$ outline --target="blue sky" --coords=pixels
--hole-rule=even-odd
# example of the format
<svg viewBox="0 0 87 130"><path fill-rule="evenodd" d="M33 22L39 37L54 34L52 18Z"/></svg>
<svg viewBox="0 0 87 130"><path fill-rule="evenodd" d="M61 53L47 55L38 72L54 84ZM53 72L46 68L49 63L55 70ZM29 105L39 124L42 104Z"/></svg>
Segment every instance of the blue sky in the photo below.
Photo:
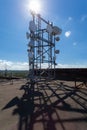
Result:
<svg viewBox="0 0 87 130"><path fill-rule="evenodd" d="M57 42L57 47L60 51L60 53L57 58L58 67L87 67L87 18L87 0L40 0L41 6L42 7L41 12L42 17L53 22L53 23L61 28L62 28L62 34L60 35L60 39L61 39L58 44ZM30 13L28 8L28 4L30 0L0 0L0 69L4 69L6 67L9 69L24 69L28 67L27 47L28 40L26 38L26 33L28 30L29 22L31 19Z"/></svg>

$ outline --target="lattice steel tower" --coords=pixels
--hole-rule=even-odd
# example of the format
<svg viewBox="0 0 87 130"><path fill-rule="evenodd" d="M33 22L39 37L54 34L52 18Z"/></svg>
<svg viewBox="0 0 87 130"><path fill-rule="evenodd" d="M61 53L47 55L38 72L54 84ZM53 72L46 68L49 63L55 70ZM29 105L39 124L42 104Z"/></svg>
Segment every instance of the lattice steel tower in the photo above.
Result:
<svg viewBox="0 0 87 130"><path fill-rule="evenodd" d="M29 39L28 48L27 52L28 50L29 66L29 79L33 81L34 80L48 79L51 79L55 77L55 73L56 59L56 54L59 54L59 50L56 50L56 41L57 43L60 39L58 35L60 35L62 31L59 27L53 25L53 23L45 20L45 19L42 18L40 14L37 14L33 12L31 12L32 18L32 19L29 23L29 32L26 33L27 39Z"/></svg>

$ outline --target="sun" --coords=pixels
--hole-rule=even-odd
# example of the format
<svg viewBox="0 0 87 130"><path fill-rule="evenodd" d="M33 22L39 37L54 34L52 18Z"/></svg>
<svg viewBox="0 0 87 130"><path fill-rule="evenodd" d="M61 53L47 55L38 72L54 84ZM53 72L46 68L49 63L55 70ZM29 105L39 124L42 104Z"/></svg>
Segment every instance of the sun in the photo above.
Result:
<svg viewBox="0 0 87 130"><path fill-rule="evenodd" d="M29 3L29 10L35 12L36 13L40 13L41 11L41 4L39 0L31 0Z"/></svg>

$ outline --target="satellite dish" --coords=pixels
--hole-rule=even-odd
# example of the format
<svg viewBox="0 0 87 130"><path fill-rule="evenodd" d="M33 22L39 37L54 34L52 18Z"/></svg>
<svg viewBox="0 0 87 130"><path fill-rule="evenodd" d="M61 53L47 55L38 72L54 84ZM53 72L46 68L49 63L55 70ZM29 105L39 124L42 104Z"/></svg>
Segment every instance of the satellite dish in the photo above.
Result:
<svg viewBox="0 0 87 130"><path fill-rule="evenodd" d="M27 53L28 52L31 50L27 49Z"/></svg>
<svg viewBox="0 0 87 130"><path fill-rule="evenodd" d="M31 40L28 45L30 46L28 47L33 47L33 45L34 41L32 40Z"/></svg>
<svg viewBox="0 0 87 130"><path fill-rule="evenodd" d="M53 30L51 25L49 23L47 26L47 29L46 29L48 33L50 33L51 34Z"/></svg>
<svg viewBox="0 0 87 130"><path fill-rule="evenodd" d="M30 21L29 26L30 31L35 32L37 27L36 26L34 22L32 21Z"/></svg>
<svg viewBox="0 0 87 130"><path fill-rule="evenodd" d="M61 39L59 37L55 37L55 40L58 41Z"/></svg>
<svg viewBox="0 0 87 130"><path fill-rule="evenodd" d="M55 35L60 35L62 33L62 29L58 28L60 27L54 26L53 29L52 34Z"/></svg>
<svg viewBox="0 0 87 130"><path fill-rule="evenodd" d="M55 50L55 53L58 54L60 53L60 50Z"/></svg>
<svg viewBox="0 0 87 130"><path fill-rule="evenodd" d="M33 58L33 53L31 52L29 52L29 58Z"/></svg>

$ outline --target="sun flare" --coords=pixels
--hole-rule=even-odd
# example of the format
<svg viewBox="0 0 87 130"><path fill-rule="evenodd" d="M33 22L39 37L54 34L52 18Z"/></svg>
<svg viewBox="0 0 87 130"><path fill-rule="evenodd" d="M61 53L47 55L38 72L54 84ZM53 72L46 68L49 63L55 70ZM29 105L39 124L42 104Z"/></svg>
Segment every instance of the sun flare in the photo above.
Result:
<svg viewBox="0 0 87 130"><path fill-rule="evenodd" d="M36 13L40 13L41 11L41 4L39 0L31 0L29 3L29 9L34 12Z"/></svg>

